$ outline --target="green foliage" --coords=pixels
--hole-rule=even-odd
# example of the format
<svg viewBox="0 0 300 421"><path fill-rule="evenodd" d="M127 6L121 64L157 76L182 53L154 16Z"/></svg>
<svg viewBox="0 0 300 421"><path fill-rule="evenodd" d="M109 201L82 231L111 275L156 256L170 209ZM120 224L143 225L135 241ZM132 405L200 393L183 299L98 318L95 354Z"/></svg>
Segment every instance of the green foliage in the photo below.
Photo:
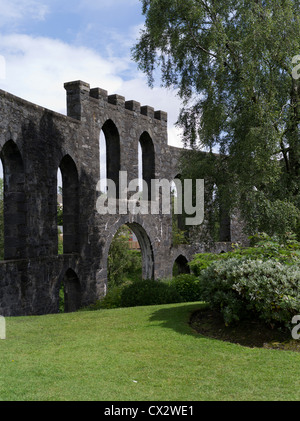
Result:
<svg viewBox="0 0 300 421"><path fill-rule="evenodd" d="M115 235L112 241L109 252L108 261L108 287L109 289L113 287L118 286L129 280L137 280L142 278L142 259L141 252L136 250L130 250L129 245L130 231L128 227L122 226Z"/></svg>
<svg viewBox="0 0 300 421"><path fill-rule="evenodd" d="M253 233L257 230L266 232L271 235L292 230L300 235L300 200L299 196L300 174L299 170L300 160L299 126L300 118L300 79L292 78L292 59L300 50L300 17L298 0L234 1L221 0L217 2L186 0L164 0L156 1L142 0L145 23L138 42L133 49L133 58L147 75L150 86L154 86L154 76L159 75L163 86L176 88L183 104L177 124L183 129L183 142L197 150L210 152L205 154L201 152L192 160L190 150L182 157L182 178L205 178L208 185L208 197L214 184L220 189L220 204L233 213L238 206L247 225L247 233ZM213 215L206 215L207 226L214 230L216 221ZM209 196L205 203L211 203Z"/></svg>
<svg viewBox="0 0 300 421"><path fill-rule="evenodd" d="M104 297L94 303L87 306L81 308L79 311L94 311L104 309L110 309L117 308L121 307L121 295L122 289L128 284L122 284L124 285L112 287L107 293Z"/></svg>
<svg viewBox="0 0 300 421"><path fill-rule="evenodd" d="M175 289L182 298L182 302L189 302L200 301L201 297L200 282L198 277L192 274L183 274L175 276L170 282L170 285Z"/></svg>
<svg viewBox="0 0 300 421"><path fill-rule="evenodd" d="M257 259L251 260L244 257L241 259L233 258L226 260L212 263L208 268L202 271L200 278L201 298L209 303L211 307L221 312L224 318L225 323L228 324L250 317L257 316L267 323L280 326L290 327L293 316L300 313L300 272L299 265L287 265L271 259L265 261Z"/></svg>
<svg viewBox="0 0 300 421"><path fill-rule="evenodd" d="M172 303L183 302L181 297L174 287L163 282L155 280L144 280L135 282L123 288L121 294L121 307L130 307L161 304L167 304Z"/></svg>
<svg viewBox="0 0 300 421"><path fill-rule="evenodd" d="M124 307L146 306L147 305L164 304L182 302L182 298L174 285L172 285L168 282L149 280L140 280L133 282L126 282L121 285L110 288L104 298L101 299L90 305L80 309L80 311L91 311L103 309L110 309Z"/></svg>
<svg viewBox="0 0 300 421"><path fill-rule="evenodd" d="M260 259L261 260L267 260L271 259L286 265L290 265L300 263L300 243L295 239L295 235L287 236L284 241L281 239L275 237L271 237L264 233L258 234L251 237L252 247L240 247L237 245L233 245L232 251L225 253L218 254L208 253L203 253L195 255L194 259L189 264L189 265L194 274L198 276L201 274L202 270L206 268L215 261L226 260L233 258L238 259L242 259L246 258L252 260Z"/></svg>
<svg viewBox="0 0 300 421"><path fill-rule="evenodd" d="M189 265L193 273L198 276L202 273L200 272L205 269L216 260L221 260L227 258L228 258L228 253L217 254L211 253L200 253L202 254L197 254L195 255L193 260L189 263Z"/></svg>
<svg viewBox="0 0 300 421"><path fill-rule="evenodd" d="M58 203L57 206L57 225L59 226L63 226L63 209L62 205Z"/></svg>
<svg viewBox="0 0 300 421"><path fill-rule="evenodd" d="M60 231L59 229L58 232L58 254L61 255L63 254L63 236Z"/></svg>
<svg viewBox="0 0 300 421"><path fill-rule="evenodd" d="M188 244L188 241L185 234L186 232L186 231L179 229L176 223L173 222L172 229L172 242L173 246L184 244Z"/></svg>
<svg viewBox="0 0 300 421"><path fill-rule="evenodd" d="M117 308L121 307L121 294L125 284L121 285L123 286L116 286L109 290L108 291L106 295L99 303L99 308L104 309L108 309Z"/></svg>

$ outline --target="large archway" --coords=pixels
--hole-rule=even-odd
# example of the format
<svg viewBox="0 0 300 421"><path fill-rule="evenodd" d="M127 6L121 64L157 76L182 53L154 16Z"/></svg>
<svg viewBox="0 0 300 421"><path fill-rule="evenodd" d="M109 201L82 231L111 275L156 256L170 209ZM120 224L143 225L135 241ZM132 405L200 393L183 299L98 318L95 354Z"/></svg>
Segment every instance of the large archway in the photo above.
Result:
<svg viewBox="0 0 300 421"><path fill-rule="evenodd" d="M127 225L133 232L135 234L140 245L142 256L142 275L143 279L154 279L154 258L153 251L150 239L145 230L140 224L134 222L132 223L127 223Z"/></svg>
<svg viewBox="0 0 300 421"><path fill-rule="evenodd" d="M124 282L145 279L154 279L154 258L153 251L150 239L145 230L141 225L135 222L125 222L124 224L119 226L110 244L107 254L107 287L109 288L120 285Z"/></svg>

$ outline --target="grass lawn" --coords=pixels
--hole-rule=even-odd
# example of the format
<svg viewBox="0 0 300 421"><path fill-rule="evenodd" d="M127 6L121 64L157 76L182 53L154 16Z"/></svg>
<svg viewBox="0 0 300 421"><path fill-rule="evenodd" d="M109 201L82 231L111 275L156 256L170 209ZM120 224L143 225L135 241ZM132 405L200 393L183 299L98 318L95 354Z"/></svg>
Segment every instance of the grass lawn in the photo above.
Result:
<svg viewBox="0 0 300 421"><path fill-rule="evenodd" d="M0 401L83 401L87 400L102 401L235 401L266 400L273 401L300 400L300 353L289 351L251 348L207 338L195 333L188 324L190 314L200 307L201 303L140 307L42 316L6 318L7 339L0 341L1 360L0 373Z"/></svg>

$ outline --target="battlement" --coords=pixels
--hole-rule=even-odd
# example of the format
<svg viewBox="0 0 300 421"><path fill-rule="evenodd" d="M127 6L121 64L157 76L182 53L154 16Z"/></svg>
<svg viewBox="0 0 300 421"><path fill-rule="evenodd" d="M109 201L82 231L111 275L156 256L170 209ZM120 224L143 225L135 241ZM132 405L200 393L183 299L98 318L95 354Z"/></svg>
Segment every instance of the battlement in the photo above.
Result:
<svg viewBox="0 0 300 421"><path fill-rule="evenodd" d="M88 97L103 101L107 103L133 112L134 113L139 114L167 123L167 112L160 110L156 110L152 107L147 105L142 106L140 102L133 100L126 100L125 97L117 94L108 95L107 91L98 87L91 89L88 83L81 81L66 82L64 86L67 92L67 100L68 116L78 119L80 119L82 114L81 104L83 99Z"/></svg>

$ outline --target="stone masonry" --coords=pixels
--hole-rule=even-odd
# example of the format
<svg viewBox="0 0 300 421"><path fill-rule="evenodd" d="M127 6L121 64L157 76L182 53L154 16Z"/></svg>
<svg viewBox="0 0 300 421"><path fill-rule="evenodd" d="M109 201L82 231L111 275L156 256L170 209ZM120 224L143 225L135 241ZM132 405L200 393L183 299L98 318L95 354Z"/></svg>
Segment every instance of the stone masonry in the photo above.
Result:
<svg viewBox="0 0 300 421"><path fill-rule="evenodd" d="M172 247L172 215L131 215L127 214L101 215L96 211L96 204L99 193L96 189L100 174L99 141L101 129L105 134L107 149L107 177L117 182L119 171L127 171L129 180L138 178L138 142L140 141L143 152L144 180L149 181L152 177L171 180L176 177L181 149L169 146L167 142L167 114L132 100L126 101L121 95L108 95L106 91L98 88L92 89L86 82L77 81L64 84L67 95L67 116L59 114L26 101L0 90L0 153L4 174L5 260L0 262L0 314L4 316L35 315L58 312L60 283L64 281L66 298L66 311L73 311L81 306L89 304L105 294L107 278L107 260L110 244L119 227L126 223L137 236L141 247L143 259L143 278L171 277L174 263L179 256L188 261L197 250L191 246ZM64 254L58 256L57 231L57 168L61 169L63 185L64 233ZM229 244L219 245L224 251Z"/></svg>

